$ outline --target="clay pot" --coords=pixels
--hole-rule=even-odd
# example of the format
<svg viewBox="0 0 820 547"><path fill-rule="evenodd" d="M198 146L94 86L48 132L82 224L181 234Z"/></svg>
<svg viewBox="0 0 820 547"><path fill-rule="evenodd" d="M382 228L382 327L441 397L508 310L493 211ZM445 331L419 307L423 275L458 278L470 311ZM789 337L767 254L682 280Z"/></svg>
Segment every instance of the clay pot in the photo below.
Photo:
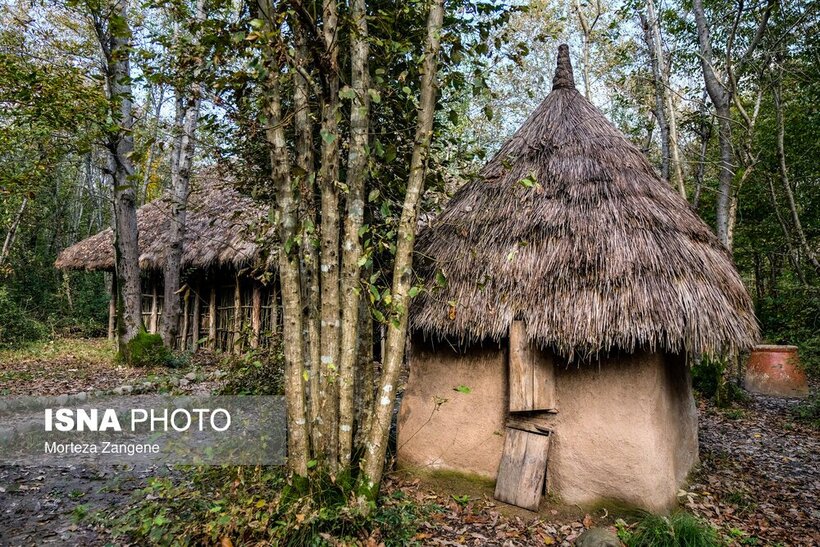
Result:
<svg viewBox="0 0 820 547"><path fill-rule="evenodd" d="M747 363L744 384L745 388L751 392L784 397L805 397L808 393L807 377L799 365L798 347L794 346L766 345L758 345L752 350Z"/></svg>

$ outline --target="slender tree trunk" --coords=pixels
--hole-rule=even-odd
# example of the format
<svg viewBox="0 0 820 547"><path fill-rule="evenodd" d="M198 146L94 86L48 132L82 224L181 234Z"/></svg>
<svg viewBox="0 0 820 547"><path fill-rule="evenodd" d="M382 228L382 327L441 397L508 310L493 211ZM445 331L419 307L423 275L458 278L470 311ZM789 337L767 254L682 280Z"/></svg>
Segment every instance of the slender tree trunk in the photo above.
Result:
<svg viewBox="0 0 820 547"><path fill-rule="evenodd" d="M306 420L304 366L304 346L302 326L302 307L299 258L296 252L285 252L284 248L277 254L280 275L284 323L283 328L283 339L285 359L285 381L288 427L288 465L293 472L302 476L306 476L309 451L309 435ZM277 201L275 210L279 228L280 241L287 242L298 239L297 224L297 206L295 202L291 182L290 164L281 111L279 72L276 66L271 65L267 83L267 101L268 127L266 135L270 150L272 170L272 181L276 190Z"/></svg>
<svg viewBox="0 0 820 547"><path fill-rule="evenodd" d="M816 273L820 276L820 263L813 249L808 243L798 212L796 203L789 179L785 154L784 137L785 129L782 99L781 94L782 78L779 78L773 88L773 94L776 112L777 128L777 154L780 178L790 211L793 226L800 246Z"/></svg>
<svg viewBox="0 0 820 547"><path fill-rule="evenodd" d="M319 450L331 468L335 468L337 462L338 434L338 385L340 307L339 280L339 247L340 231L338 183L339 173L339 134L337 118L339 110L339 95L337 5L335 0L323 0L323 33L326 59L328 63L322 109L321 140L321 164L319 174L319 183L321 190L321 247L320 252L321 316L320 395L320 409L319 426L322 432Z"/></svg>
<svg viewBox="0 0 820 547"><path fill-rule="evenodd" d="M309 421L312 445L315 449L321 446L321 430L318 426L320 407L319 371L320 363L320 316L321 298L319 282L319 257L316 226L317 226L315 197L316 183L316 174L313 150L313 126L309 101L312 85L300 70L294 76L294 113L296 156L296 165L300 171L300 189L299 216L302 221L300 238L302 291L305 312L303 316L305 347L304 351L305 365L310 374L309 385ZM307 49L305 33L301 23L295 23L295 62L303 71L307 70Z"/></svg>
<svg viewBox="0 0 820 547"><path fill-rule="evenodd" d="M663 111L663 124L661 128L664 145L666 165L666 178L673 186L677 188L680 195L685 199L686 193L679 153L676 118L670 85L670 80L664 53L659 21L653 0L646 0L647 13L645 26L654 78L657 104L659 109Z"/></svg>
<svg viewBox="0 0 820 547"><path fill-rule="evenodd" d="M152 92L155 101L154 110L154 117L151 129L151 142L149 147L145 165L145 170L143 174L142 189L137 192L137 201L144 204L147 200L147 190L150 184L157 144L162 107L164 102L165 87L159 84L159 96L156 98Z"/></svg>
<svg viewBox="0 0 820 547"><path fill-rule="evenodd" d="M353 27L351 34L352 89L354 94L351 107L350 128L350 140L347 175L348 194L347 199L347 212L344 224L344 237L342 257L342 311L339 392L339 460L342 467L350 466L353 442L355 375L355 367L358 355L359 315L361 295L360 284L361 269L360 260L363 254L359 233L364 221L365 190L368 162L369 92L367 25L365 0L353 0L351 8Z"/></svg>
<svg viewBox="0 0 820 547"><path fill-rule="evenodd" d="M160 334L166 347L173 348L179 330L180 308L180 278L186 228L187 204L189 195L190 179L195 147L196 133L200 112L202 91L199 82L194 82L186 89L177 89L177 124L174 129L175 133L171 178L169 245L163 270L164 280L164 303ZM205 19L205 0L196 0L196 23L202 23Z"/></svg>
<svg viewBox="0 0 820 547"><path fill-rule="evenodd" d="M780 211L776 195L774 184L771 176L766 175L770 192L770 196L773 209L784 236L790 257L794 258L796 254L792 240L792 236L784 219ZM807 286L807 283L803 272L796 260L794 262L795 270L802 285Z"/></svg>
<svg viewBox="0 0 820 547"><path fill-rule="evenodd" d="M644 38L649 51L650 63L653 75L653 85L655 93L655 114L658 124L661 142L661 174L665 181L670 182L669 128L667 121L665 102L664 84L661 67L662 57L658 57L658 49L655 43L656 38L654 30L654 8L651 0L647 0L647 15L639 14L644 32Z"/></svg>
<svg viewBox="0 0 820 547"><path fill-rule="evenodd" d="M2 249L0 252L0 268L4 264L10 254L12 247L14 243L19 225L28 203L28 197L24 196L20 206L8 231L6 235Z"/></svg>
<svg viewBox="0 0 820 547"><path fill-rule="evenodd" d="M381 481L396 393L397 382L402 366L407 333L409 298L408 294L412 284L412 258L417 221L418 208L423 188L428 154L432 137L433 119L435 114L437 85L436 80L437 61L444 10L443 0L432 0L428 19L420 102L413 153L411 158L409 178L398 233L393 273L392 304L394 314L388 322L387 349L370 430L367 435L366 450L357 487L358 493L364 499L375 500Z"/></svg>
<svg viewBox="0 0 820 547"><path fill-rule="evenodd" d="M732 134L730 108L731 98L730 93L718 78L714 70L714 56L712 52L710 34L704 11L702 0L693 0L693 11L696 22L701 63L706 88L714 107L718 123L718 136L720 155L720 164L718 194L718 198L716 207L717 235L726 248L731 250L731 242L729 241L730 207L732 192L732 184L735 172L732 153Z"/></svg>
<svg viewBox="0 0 820 547"><path fill-rule="evenodd" d="M130 29L128 23L128 0L113 0L108 11L99 18L95 27L105 61L105 74L107 97L110 107L110 114L114 123L107 136L108 174L112 180L114 200L114 230L115 264L118 293L118 338L120 352L127 357L127 343L143 329L142 314L138 239L134 169L131 158L134 149L131 78L130 73ZM105 25L104 18L111 24Z"/></svg>
<svg viewBox="0 0 820 547"><path fill-rule="evenodd" d="M588 101L591 99L590 93L589 76L589 46L591 35L591 27L586 18L581 8L579 0L575 0L573 5L577 15L582 32L582 52L583 68L582 72L584 83L584 94Z"/></svg>
<svg viewBox="0 0 820 547"><path fill-rule="evenodd" d="M707 121L708 111L706 105L707 93L704 89L702 103L700 113L702 119L698 135L700 138L700 148L695 178L696 183L695 190L693 197L692 205L695 210L699 209L701 195L703 187L708 147L712 132L712 123Z"/></svg>

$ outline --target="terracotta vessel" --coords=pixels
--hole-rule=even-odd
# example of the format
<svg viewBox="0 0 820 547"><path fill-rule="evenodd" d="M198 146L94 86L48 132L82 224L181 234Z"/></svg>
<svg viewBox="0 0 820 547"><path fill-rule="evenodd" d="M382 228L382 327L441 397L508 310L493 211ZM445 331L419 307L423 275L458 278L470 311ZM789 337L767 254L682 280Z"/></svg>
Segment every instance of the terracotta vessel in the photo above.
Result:
<svg viewBox="0 0 820 547"><path fill-rule="evenodd" d="M758 345L752 350L747 363L744 384L746 389L752 392L770 395L788 397L805 397L808 393L807 377L799 365L798 347L794 346L768 345Z"/></svg>

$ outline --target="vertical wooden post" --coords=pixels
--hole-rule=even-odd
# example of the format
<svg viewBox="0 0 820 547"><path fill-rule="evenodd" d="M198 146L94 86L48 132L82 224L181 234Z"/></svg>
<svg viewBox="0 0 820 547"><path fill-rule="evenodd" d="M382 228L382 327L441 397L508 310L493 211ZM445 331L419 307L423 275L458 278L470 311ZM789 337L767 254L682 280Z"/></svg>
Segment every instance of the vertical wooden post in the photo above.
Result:
<svg viewBox="0 0 820 547"><path fill-rule="evenodd" d="M183 299L183 318L179 348L179 349L183 351L187 349L187 341L189 325L189 312L190 288L186 287Z"/></svg>
<svg viewBox="0 0 820 547"><path fill-rule="evenodd" d="M191 351L195 352L198 348L200 333L200 297L199 293L200 285L197 283L193 292L194 303L193 304L192 331Z"/></svg>
<svg viewBox="0 0 820 547"><path fill-rule="evenodd" d="M261 318L261 300L262 302L261 286L258 282L254 282L252 297L252 308L251 319L252 335L250 344L253 349L258 348L260 344Z"/></svg>
<svg viewBox="0 0 820 547"><path fill-rule="evenodd" d="M217 327L217 307L216 288L215 284L212 284L210 293L209 310L209 345L210 349L214 350L216 349ZM214 283L213 279L211 283Z"/></svg>
<svg viewBox="0 0 820 547"><path fill-rule="evenodd" d="M108 333L108 340L115 340L116 311L116 295L112 292L109 303Z"/></svg>
<svg viewBox="0 0 820 547"><path fill-rule="evenodd" d="M152 298L150 316L150 322L149 331L153 334L157 332L158 312L158 294L156 282L154 279L152 282Z"/></svg>
<svg viewBox="0 0 820 547"><path fill-rule="evenodd" d="M242 347L242 312L241 289L240 279L238 275L235 278L234 305L234 325L233 348L233 353L241 353Z"/></svg>
<svg viewBox="0 0 820 547"><path fill-rule="evenodd" d="M279 305L277 291L277 283L278 279L275 279L271 284L271 295L270 299L271 305L270 315L271 331L271 336L276 337L280 331L278 327L279 317L278 310L279 312Z"/></svg>

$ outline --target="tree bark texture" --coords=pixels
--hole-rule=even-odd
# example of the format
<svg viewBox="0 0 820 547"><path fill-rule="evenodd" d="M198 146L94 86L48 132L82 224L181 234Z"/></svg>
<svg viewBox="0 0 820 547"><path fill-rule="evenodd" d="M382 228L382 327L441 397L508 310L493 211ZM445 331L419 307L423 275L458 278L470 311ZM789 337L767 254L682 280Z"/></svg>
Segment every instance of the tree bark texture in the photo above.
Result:
<svg viewBox="0 0 820 547"><path fill-rule="evenodd" d="M432 0L428 19L419 111L407 187L398 232L393 272L392 302L393 312L387 326L388 330L386 356L377 393L371 426L366 438L366 448L357 485L358 494L366 499L375 500L383 473L385 455L395 400L396 388L404 357L408 322L409 292L412 285L412 257L417 221L418 208L423 188L428 154L432 137L433 120L435 112L437 86L436 79L437 61L444 10L443 0Z"/></svg>
<svg viewBox="0 0 820 547"><path fill-rule="evenodd" d="M360 286L361 274L360 259L363 254L359 233L364 221L365 192L368 164L369 95L368 54L367 29L365 0L353 0L351 13L353 24L351 35L351 47L352 69L351 81L353 93L350 118L350 139L347 174L347 212L344 223L344 236L342 256L342 274L341 283L342 311L339 384L339 461L342 468L350 465L353 443L355 377L355 367L358 355L359 317L361 294Z"/></svg>
<svg viewBox="0 0 820 547"><path fill-rule="evenodd" d="M197 81L188 86L176 89L177 99L177 123L174 128L175 134L171 178L169 245L163 270L164 278L164 300L160 334L167 347L173 348L179 330L180 308L180 278L186 228L187 205L189 193L191 171L195 149L196 133L201 107L201 87ZM205 20L205 11L204 0L197 0L195 17L198 24Z"/></svg>

